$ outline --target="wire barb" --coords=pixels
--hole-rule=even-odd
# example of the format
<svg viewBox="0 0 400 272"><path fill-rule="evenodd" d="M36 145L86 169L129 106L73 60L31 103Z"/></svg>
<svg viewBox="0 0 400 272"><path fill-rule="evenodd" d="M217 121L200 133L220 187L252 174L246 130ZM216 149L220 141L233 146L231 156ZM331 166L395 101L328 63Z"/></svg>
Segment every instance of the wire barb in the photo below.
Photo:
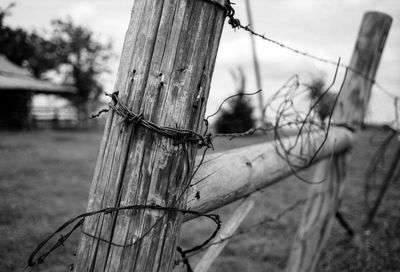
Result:
<svg viewBox="0 0 400 272"><path fill-rule="evenodd" d="M171 139L174 141L174 145L180 145L185 143L189 143L196 144L199 149L205 147L209 148L213 148L211 136L210 134L206 134L202 135L192 130L186 129L181 129L165 126L161 126L145 119L143 113L137 114L128 109L128 107L122 103L122 102L118 97L118 92L115 92L111 94L106 93L107 96L111 97L112 101L109 105L109 108L123 118L123 124L126 125L132 124L144 127L154 132ZM109 111L109 109L102 109L96 114L91 116L95 118L99 117L101 114Z"/></svg>

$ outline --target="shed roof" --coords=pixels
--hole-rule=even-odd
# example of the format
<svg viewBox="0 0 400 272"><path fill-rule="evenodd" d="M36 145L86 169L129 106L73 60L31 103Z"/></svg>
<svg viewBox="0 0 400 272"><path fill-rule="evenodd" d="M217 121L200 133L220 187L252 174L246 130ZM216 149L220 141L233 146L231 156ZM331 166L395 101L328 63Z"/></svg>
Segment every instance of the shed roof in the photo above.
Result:
<svg viewBox="0 0 400 272"><path fill-rule="evenodd" d="M51 94L64 93L76 93L76 88L72 86L68 86L55 84L45 80L41 80L33 77L31 73L26 69L16 65L8 60L4 55L0 55L0 90L28 90L37 93L47 93Z"/></svg>

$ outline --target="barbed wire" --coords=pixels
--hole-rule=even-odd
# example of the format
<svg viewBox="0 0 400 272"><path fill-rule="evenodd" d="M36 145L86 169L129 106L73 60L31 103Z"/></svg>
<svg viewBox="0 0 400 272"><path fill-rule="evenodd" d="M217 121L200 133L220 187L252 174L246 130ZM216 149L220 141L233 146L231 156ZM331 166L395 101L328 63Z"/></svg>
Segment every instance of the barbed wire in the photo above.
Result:
<svg viewBox="0 0 400 272"><path fill-rule="evenodd" d="M197 251L214 238L218 232L221 226L221 221L218 214L207 214L196 211L171 207L165 207L157 205L129 205L125 206L104 208L99 210L83 213L75 217L68 220L41 242L37 245L28 258L28 266L34 266L38 264L43 263L49 254L59 247L63 245L65 241L69 238L74 231L83 225L85 218L99 214L105 215L124 210L141 210L145 209L165 211L166 213L175 212L175 213L190 214L199 217L205 217L213 221L216 225L215 229L208 239L206 239L203 243L189 250L182 251L183 254L189 253ZM61 234L60 237L53 246L38 257L35 257L38 253L52 238L77 221L79 220L72 228L72 229L65 234ZM104 241L114 246L121 247L130 247L136 244L142 240L144 236L138 238L135 242L121 245L107 240L92 234L87 233L83 231L82 233L96 239Z"/></svg>
<svg viewBox="0 0 400 272"><path fill-rule="evenodd" d="M234 29L241 29L263 40L278 46L294 53L305 57L310 58L316 61L327 64L337 66L337 62L333 60L321 57L296 48L285 44L285 43L278 41L259 33L255 31L248 25L243 25L238 18L235 18L235 12L230 1L226 0L225 8L227 12L228 22ZM373 84L379 90L384 93L388 96L394 99L397 98L399 100L400 96L396 95L384 88L381 84L377 82L375 78L372 78L360 71L355 68L348 65L343 64L339 64L339 67L344 68L353 72L359 75L365 79ZM216 1L210 0L202 0L209 2L214 2Z"/></svg>
<svg viewBox="0 0 400 272"><path fill-rule="evenodd" d="M399 110L398 103L400 96L394 94L388 90L374 78L372 78L362 72L351 66L340 63L339 64L335 61L330 59L320 57L315 55L288 45L268 37L266 35L256 32L248 25L246 26L242 25L239 19L235 18L235 13L233 9L232 5L229 0L227 0L226 4L229 11L227 16L229 17L228 23L235 29L241 29L255 36L260 38L265 41L269 42L294 53L301 55L326 64L333 65L346 69L346 72L351 71L357 74L366 80L372 83L376 88L387 96L393 99L394 105L395 120L393 122L400 130Z"/></svg>
<svg viewBox="0 0 400 272"><path fill-rule="evenodd" d="M213 113L209 115L205 118L205 120L208 124L208 120L212 117L216 116L221 110L224 104L230 100L237 97L246 96L250 96L255 95L261 92L262 92L262 90L258 90L258 91L250 93L239 93L229 96L222 101L219 106L217 110Z"/></svg>
<svg viewBox="0 0 400 272"><path fill-rule="evenodd" d="M174 145L179 145L185 143L192 143L197 144L198 148L207 147L212 148L212 143L209 135L202 135L192 130L186 129L181 129L165 126L161 126L145 119L143 113L137 114L130 110L118 97L118 92L114 92L114 93L106 95L111 97L113 103L109 103L109 108L111 109L123 118L123 124L133 124L147 128L149 130L173 140ZM96 114L91 117L92 118L99 117L103 113L107 112L110 109L102 109Z"/></svg>
<svg viewBox="0 0 400 272"><path fill-rule="evenodd" d="M355 128L346 124L333 123L332 118L335 106L342 91L347 74L347 69L344 75L340 89L334 96L334 100L329 111L328 120L326 126L322 120L318 119L317 112L317 108L326 95L330 92L337 79L338 70L340 63L339 59L334 73L332 81L327 88L322 91L321 95L314 100L306 112L301 111L296 107L295 98L302 94L311 92L311 87L307 84L301 83L298 75L291 76L284 84L266 103L263 110L264 114L270 107L274 113L274 118L266 116L265 120L275 120L272 126L268 127L261 125L239 133L228 133L220 134L216 133L212 138L221 137L227 137L231 140L237 137L241 137L251 135L257 132L261 132L266 133L272 130L274 138L274 144L276 152L288 165L295 176L300 180L306 183L311 184L323 183L324 179L317 181L310 181L300 176L299 172L313 164L313 163L327 141L331 126L341 126L355 133ZM287 136L282 128L294 128L296 132L294 142L289 146L284 140ZM323 135L323 140L316 146L311 143L312 139L311 134L320 131ZM222 104L236 96L230 96L222 102L217 111L207 118L213 117L221 110ZM301 148L308 146L308 152L293 152L295 148L300 145ZM276 109L272 106L276 102L278 105ZM256 94L256 92L248 95Z"/></svg>
<svg viewBox="0 0 400 272"><path fill-rule="evenodd" d="M315 121L316 117L316 113L315 110L317 106L327 93L330 91L336 80L339 64L340 66L340 60L339 58L332 82L313 103L310 107L304 118L303 119L297 110L294 111L295 115L294 119L299 121L298 133L295 141L292 146L286 147L278 130L275 130L274 135L274 142L276 145L276 153L286 161L293 173L299 180L309 184L316 184L321 183L325 180L326 176L320 180L316 181L310 181L300 176L299 171L308 167L312 164L319 153L327 141L330 129L332 125L332 116L340 94L341 94L342 90L347 74L347 69L344 76L341 87L335 97L335 99L329 113L327 126L325 127L323 123L319 124ZM323 139L319 145L312 151L307 152L308 154L312 154L310 158L302 156L303 151L298 154L293 154L292 151L300 141L300 146L304 147L304 140L308 142L307 146L312 147L310 143L310 134L317 129L323 131L324 135ZM293 105L292 100L285 100L282 104L283 111L277 115L275 128L279 123L280 119L285 115L287 102L288 104ZM301 162L300 164L291 162L293 157ZM332 153L331 160L334 153L334 150ZM300 86L300 84L296 84L296 86Z"/></svg>

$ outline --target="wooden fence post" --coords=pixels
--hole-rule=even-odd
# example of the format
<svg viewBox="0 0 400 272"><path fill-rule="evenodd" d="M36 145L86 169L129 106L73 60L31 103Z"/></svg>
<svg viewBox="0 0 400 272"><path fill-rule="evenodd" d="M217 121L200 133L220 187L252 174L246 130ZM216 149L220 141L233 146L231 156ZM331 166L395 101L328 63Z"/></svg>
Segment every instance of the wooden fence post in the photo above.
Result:
<svg viewBox="0 0 400 272"><path fill-rule="evenodd" d="M180 144L168 137L144 127L139 119L150 121L160 126L197 131L201 129L218 47L226 12L221 4L225 4L225 0L211 2L195 0L135 0L121 58L115 90L118 94L118 100L114 97L117 108L124 105L132 112L138 115L135 122L129 122L114 110L109 114L90 191L88 211L93 211L108 207L118 207L132 205L156 205L167 207L184 208L186 204L186 192L192 173L197 144L186 142L184 138ZM97 215L86 218L78 251L74 271L171 271L178 236L183 216L177 212L143 208L135 210L126 210Z"/></svg>
<svg viewBox="0 0 400 272"><path fill-rule="evenodd" d="M322 251L329 236L334 218L339 205L344 184L345 166L346 155L341 154L321 162L318 167L314 176L315 180L326 179L323 183L311 186L308 196L315 196L304 207L303 214L290 257L287 271L310 272L315 270ZM353 55L349 66L355 70L349 70L348 75L344 83L342 93L334 112L333 119L334 123L343 123L353 126L359 126L363 121L367 108L373 83L392 20L390 16L376 12L369 12L364 15Z"/></svg>

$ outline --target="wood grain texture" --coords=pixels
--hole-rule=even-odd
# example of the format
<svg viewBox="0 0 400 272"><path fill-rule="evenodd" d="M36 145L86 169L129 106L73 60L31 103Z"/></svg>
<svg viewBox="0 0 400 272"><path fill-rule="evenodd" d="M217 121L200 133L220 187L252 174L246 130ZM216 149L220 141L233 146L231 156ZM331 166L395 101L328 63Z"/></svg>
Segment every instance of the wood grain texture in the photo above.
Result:
<svg viewBox="0 0 400 272"><path fill-rule="evenodd" d="M319 195L306 203L289 260L287 271L300 272L311 272L315 270L330 233L332 226L340 201L342 192L344 188L344 182L346 166L346 154L335 155L333 161L326 160L321 162L315 173L314 179L319 180L323 177L327 177L324 183L310 187L309 196ZM349 125L358 126L363 122L371 94L372 81L375 77L380 59L392 20L390 16L376 12L369 12L364 15L351 61L349 66L362 73L350 71L344 83L342 93L334 112L333 120L338 123L345 123ZM367 76L370 80L363 78Z"/></svg>
<svg viewBox="0 0 400 272"><path fill-rule="evenodd" d="M225 17L224 10L204 1L190 0L136 0L134 2L120 63L115 89L120 99L129 109L138 114L143 113L144 118L159 125L197 131L201 129L219 42ZM137 125L124 125L122 117L112 112L108 118L90 191L88 212L108 207L116 207L139 204L184 208L186 204L186 191L192 171L197 148L194 144L174 145L172 140ZM82 236L77 255L74 271L170 271L172 264L182 218L181 214L146 209L123 211L93 216L85 220Z"/></svg>
<svg viewBox="0 0 400 272"><path fill-rule="evenodd" d="M385 44L390 28L392 22L392 18L385 14L377 12L368 12L364 14L351 60L349 66L356 71L349 70L348 75L344 83L340 101L335 109L334 118L336 122L343 122L352 125L359 125L364 121L371 95L371 90L373 85ZM371 79L366 81L365 77Z"/></svg>
<svg viewBox="0 0 400 272"><path fill-rule="evenodd" d="M274 142L269 142L261 144L253 145L218 153L211 154L205 157L204 162L194 177L189 192L187 206L190 209L203 212L209 212L242 198L261 189L272 185L286 177L292 175L293 171L284 159L280 157L276 150ZM332 157L332 153L342 153L352 146L352 139L353 133L346 129L338 127L333 127L323 147L318 154L313 164L323 159ZM293 155L292 163L301 164L300 159L295 159L295 156L300 156L309 161L324 139L325 132L317 131L306 136L307 140L303 141L297 141L295 136L283 139L283 143L286 147L295 146L291 151ZM192 216L187 215L184 220L190 220Z"/></svg>
<svg viewBox="0 0 400 272"><path fill-rule="evenodd" d="M194 272L207 272L216 258L217 258L228 242L226 239L234 235L236 231L239 227L248 214L252 209L255 203L253 199L249 197L244 199L231 216L227 222L223 224L221 229L218 234L211 242L211 244L216 243L210 246L194 269Z"/></svg>

